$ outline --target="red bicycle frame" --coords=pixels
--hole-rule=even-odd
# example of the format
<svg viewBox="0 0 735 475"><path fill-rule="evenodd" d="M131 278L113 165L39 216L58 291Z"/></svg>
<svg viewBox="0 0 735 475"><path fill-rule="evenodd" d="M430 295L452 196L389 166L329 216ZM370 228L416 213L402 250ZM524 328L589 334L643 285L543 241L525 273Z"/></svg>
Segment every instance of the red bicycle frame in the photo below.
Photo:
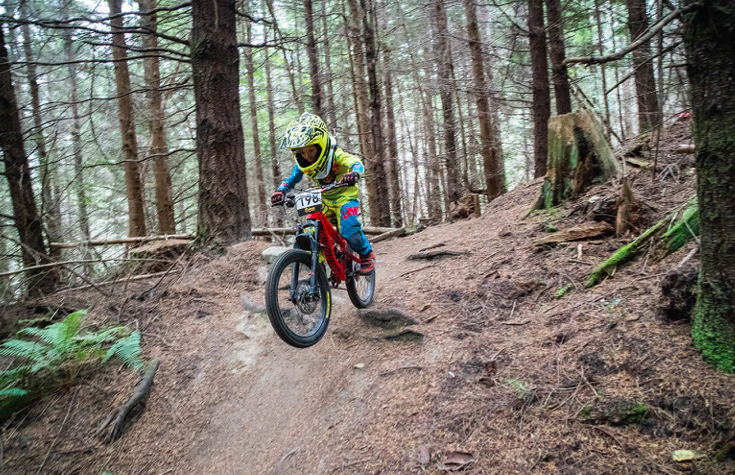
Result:
<svg viewBox="0 0 735 475"><path fill-rule="evenodd" d="M332 272L338 283L347 279L347 266L349 262L355 262L360 263L360 258L353 251L348 250L346 241L325 216L322 211L307 214L307 220L313 220L318 222L318 239L321 250ZM334 244L336 243L341 248L343 256L340 263L335 253Z"/></svg>

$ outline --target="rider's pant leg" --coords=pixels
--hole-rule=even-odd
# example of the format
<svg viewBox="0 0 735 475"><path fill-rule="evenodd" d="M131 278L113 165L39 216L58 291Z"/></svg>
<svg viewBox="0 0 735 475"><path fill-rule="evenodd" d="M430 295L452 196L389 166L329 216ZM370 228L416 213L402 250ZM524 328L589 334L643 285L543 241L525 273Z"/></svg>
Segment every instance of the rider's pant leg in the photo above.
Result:
<svg viewBox="0 0 735 475"><path fill-rule="evenodd" d="M340 223L340 233L346 239L353 250L361 255L368 254L371 250L370 244L362 230L361 222L358 220L359 208L359 202L356 200L350 200L341 206L339 215Z"/></svg>

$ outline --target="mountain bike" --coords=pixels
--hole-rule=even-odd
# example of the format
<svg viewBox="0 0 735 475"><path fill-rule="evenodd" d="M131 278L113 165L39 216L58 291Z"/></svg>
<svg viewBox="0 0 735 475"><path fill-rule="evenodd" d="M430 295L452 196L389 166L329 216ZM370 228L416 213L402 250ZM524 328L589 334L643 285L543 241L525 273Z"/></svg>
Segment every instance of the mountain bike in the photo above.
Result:
<svg viewBox="0 0 735 475"><path fill-rule="evenodd" d="M299 216L306 216L306 222L297 224L294 248L283 253L271 266L266 282L266 307L268 316L275 331L282 340L296 348L306 348L318 343L327 331L332 309L331 288L337 288L343 281L353 306L364 309L373 303L375 288L375 269L365 276L360 274L360 257L351 248L323 212L322 193L337 188L348 185L337 183L325 187L303 190L288 194L284 200L272 206L282 205L291 208L295 207Z"/></svg>

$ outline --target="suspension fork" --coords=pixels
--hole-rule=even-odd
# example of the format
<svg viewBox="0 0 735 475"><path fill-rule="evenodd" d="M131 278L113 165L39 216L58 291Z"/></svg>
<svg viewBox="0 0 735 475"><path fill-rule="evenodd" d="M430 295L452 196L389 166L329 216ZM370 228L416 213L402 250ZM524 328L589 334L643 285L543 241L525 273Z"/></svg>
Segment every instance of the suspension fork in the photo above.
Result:
<svg viewBox="0 0 735 475"><path fill-rule="evenodd" d="M313 238L311 241L311 256L312 258L310 280L310 295L315 297L318 293L317 284L316 285L317 275L317 268L319 265L319 236L321 232L321 223L317 221L314 226L314 233Z"/></svg>

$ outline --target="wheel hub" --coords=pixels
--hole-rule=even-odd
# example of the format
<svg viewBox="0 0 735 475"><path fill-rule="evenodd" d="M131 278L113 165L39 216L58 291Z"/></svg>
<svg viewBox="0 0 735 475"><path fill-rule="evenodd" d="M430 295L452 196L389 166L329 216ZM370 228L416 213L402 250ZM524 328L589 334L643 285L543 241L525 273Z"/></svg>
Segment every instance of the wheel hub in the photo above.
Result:
<svg viewBox="0 0 735 475"><path fill-rule="evenodd" d="M299 283L295 293L294 304L302 314L310 315L316 310L319 300L319 295L311 295L310 282L307 280L301 280Z"/></svg>

